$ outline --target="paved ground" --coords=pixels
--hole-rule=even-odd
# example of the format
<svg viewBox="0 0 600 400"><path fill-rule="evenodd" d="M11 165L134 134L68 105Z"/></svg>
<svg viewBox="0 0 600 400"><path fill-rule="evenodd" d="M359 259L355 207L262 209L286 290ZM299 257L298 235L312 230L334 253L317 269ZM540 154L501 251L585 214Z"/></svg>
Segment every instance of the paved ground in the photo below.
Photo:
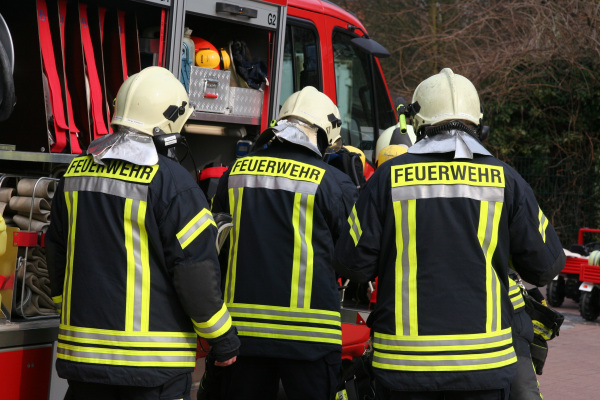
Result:
<svg viewBox="0 0 600 400"><path fill-rule="evenodd" d="M583 400L600 399L600 319L593 322L586 321L579 315L578 303L566 298L562 306L555 308L565 316L565 320L560 331L560 335L549 342L549 354L542 375L538 376L541 390L545 400Z"/></svg>
<svg viewBox="0 0 600 400"><path fill-rule="evenodd" d="M544 400L591 400L600 399L600 319L594 322L585 321L579 314L578 304L570 299L565 299L563 306L555 308L565 316L560 335L549 342L549 351L543 374L538 377ZM197 388L204 369L204 359L199 359L198 366L194 375L194 385L192 389ZM196 400L196 390L192 391L192 399ZM541 291L545 296L545 289Z"/></svg>

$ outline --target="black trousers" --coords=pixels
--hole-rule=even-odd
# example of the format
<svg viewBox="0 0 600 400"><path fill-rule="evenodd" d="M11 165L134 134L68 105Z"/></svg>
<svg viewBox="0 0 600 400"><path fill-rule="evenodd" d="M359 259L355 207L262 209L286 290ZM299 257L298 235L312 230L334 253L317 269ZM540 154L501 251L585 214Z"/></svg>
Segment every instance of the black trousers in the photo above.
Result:
<svg viewBox="0 0 600 400"><path fill-rule="evenodd" d="M186 373L173 378L161 386L153 387L124 386L82 382L78 381L68 380L69 387L65 396L64 400L191 400L190 394L192 381L191 373Z"/></svg>
<svg viewBox="0 0 600 400"><path fill-rule="evenodd" d="M231 367L227 367L228 371L227 376L224 380L225 387L223 391L225 400L276 400L279 391L280 381L288 400L326 400L333 399L337 388L341 380L341 353L333 352L320 359L313 361L293 360L287 359L260 357L250 357L238 356L237 360Z"/></svg>

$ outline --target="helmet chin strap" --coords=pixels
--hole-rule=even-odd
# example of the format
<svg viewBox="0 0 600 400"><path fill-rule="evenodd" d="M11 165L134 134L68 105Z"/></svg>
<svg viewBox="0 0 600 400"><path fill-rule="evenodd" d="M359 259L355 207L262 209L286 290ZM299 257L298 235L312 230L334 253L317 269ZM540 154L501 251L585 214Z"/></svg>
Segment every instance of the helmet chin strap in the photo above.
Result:
<svg viewBox="0 0 600 400"><path fill-rule="evenodd" d="M489 129L486 125L484 127L480 118L480 124L476 128L470 127L462 122L457 120L453 120L441 125L433 127L430 125L421 125L416 133L417 141L419 141L426 136L432 137L440 133L452 130L459 130L465 132L481 141L487 137L487 134L482 140L483 132L489 133Z"/></svg>

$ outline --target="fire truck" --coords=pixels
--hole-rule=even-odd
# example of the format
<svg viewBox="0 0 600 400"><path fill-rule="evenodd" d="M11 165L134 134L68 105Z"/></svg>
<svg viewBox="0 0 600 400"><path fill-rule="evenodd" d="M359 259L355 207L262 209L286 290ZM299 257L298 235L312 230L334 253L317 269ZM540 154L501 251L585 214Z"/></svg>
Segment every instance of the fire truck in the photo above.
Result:
<svg viewBox="0 0 600 400"><path fill-rule="evenodd" d="M117 91L127 77L151 65L168 68L185 86L195 111L182 132L186 144L170 150L195 178L207 165L226 165L251 150L253 142L277 115L281 105L290 94L311 84L337 103L343 120L342 135L345 143L361 149L371 161L378 135L398 121L379 60L390 53L370 37L358 17L327 0L25 0L0 2L0 210L7 224L6 251L0 257L0 398L5 399L58 399L63 397L67 384L56 376L53 368L59 320L48 301L48 283L44 253L44 233L51 219L50 206L56 183L72 159L86 150L91 141L111 132L110 123ZM197 55L207 48L217 54L215 66L206 64ZM348 322L356 322L356 313L348 316Z"/></svg>

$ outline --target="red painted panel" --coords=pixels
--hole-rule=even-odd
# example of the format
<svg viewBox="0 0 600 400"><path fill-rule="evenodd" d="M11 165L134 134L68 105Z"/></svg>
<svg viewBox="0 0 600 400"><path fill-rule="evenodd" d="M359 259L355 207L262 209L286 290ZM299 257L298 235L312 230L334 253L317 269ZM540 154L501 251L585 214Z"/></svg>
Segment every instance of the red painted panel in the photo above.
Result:
<svg viewBox="0 0 600 400"><path fill-rule="evenodd" d="M51 344L38 347L11 348L0 350L0 399L5 400L34 400L47 399L49 394L53 349Z"/></svg>

